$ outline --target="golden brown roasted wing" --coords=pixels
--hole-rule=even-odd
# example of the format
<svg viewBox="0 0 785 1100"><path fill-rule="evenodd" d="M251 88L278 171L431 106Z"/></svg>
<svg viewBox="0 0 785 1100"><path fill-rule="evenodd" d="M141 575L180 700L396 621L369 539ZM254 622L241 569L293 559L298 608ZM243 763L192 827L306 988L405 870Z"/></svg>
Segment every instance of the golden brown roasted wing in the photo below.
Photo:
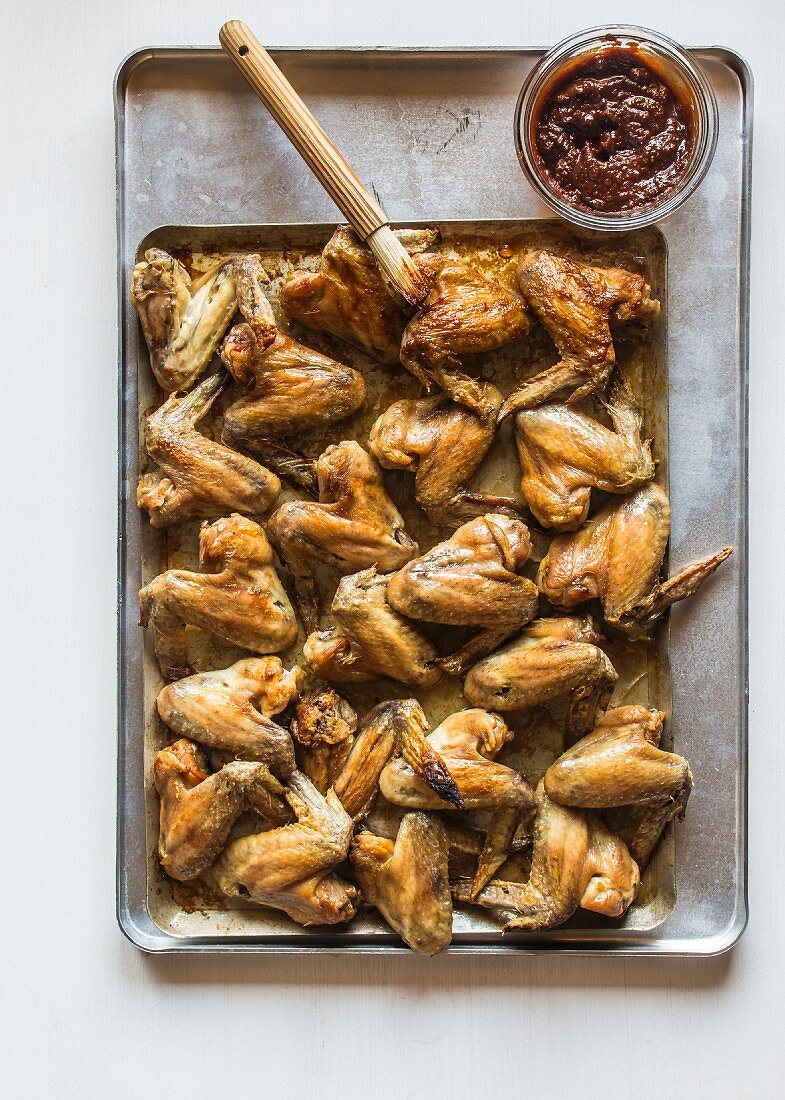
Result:
<svg viewBox="0 0 785 1100"><path fill-rule="evenodd" d="M644 806L646 811L637 823L630 844L630 851L642 870L646 867L666 825L675 818L683 818L693 781L688 762L680 756L661 750L659 744L663 728L663 714L636 705L612 709L598 722L594 730L566 751L545 773L544 786L549 798L562 805L590 809L605 809L623 806Z"/></svg>
<svg viewBox="0 0 785 1100"><path fill-rule="evenodd" d="M584 413L564 404L549 404L519 411L515 418L515 437L523 474L522 487L523 496L532 513L541 524L561 531L574 530L584 522L588 514L592 488L612 493L627 493L654 477L655 465L651 455L650 441L641 441L641 418L628 387L620 378L615 385L606 408L613 422L613 431Z"/></svg>
<svg viewBox="0 0 785 1100"><path fill-rule="evenodd" d="M364 899L379 910L384 918L412 949L431 957L448 947L452 934L452 901L448 876L449 841L446 829L436 816L425 813L409 813L404 816L394 842L364 831L355 836L350 853L352 871Z"/></svg>
<svg viewBox="0 0 785 1100"><path fill-rule="evenodd" d="M469 492L467 487L492 445L495 429L494 418L484 419L470 409L456 403L444 395L394 402L374 423L369 436L369 447L384 468L405 470L415 474L415 497L431 522L438 526L457 526L473 516L492 510L521 511L521 505L513 499L484 493ZM489 406L497 413L501 403L501 395L491 384L479 382L479 386Z"/></svg>
<svg viewBox="0 0 785 1100"><path fill-rule="evenodd" d="M490 514L464 523L448 541L436 545L426 554L411 561L388 580L387 601L393 609L410 618L450 625L479 627L479 633L441 664L446 670L457 675L475 660L491 651L536 616L539 605L538 590L531 581L517 574L532 553L528 528L519 520L499 514Z"/></svg>
<svg viewBox="0 0 785 1100"><path fill-rule="evenodd" d="M531 321L525 304L521 298L486 276L469 263L426 253L417 263L432 287L420 310L406 326L401 345L401 362L422 384L429 393L435 384L458 403L470 408L486 421L495 421L497 407L484 388L460 370L460 357L497 349L529 332Z"/></svg>
<svg viewBox="0 0 785 1100"><path fill-rule="evenodd" d="M561 394L569 394L566 400L570 403L605 389L616 361L611 329L630 321L649 322L659 314L659 301L650 298L650 289L643 277L620 268L597 268L542 250L533 250L525 256L518 270L518 283L525 299L556 345L560 358L558 363L525 382L505 400L500 415L501 419L520 409L533 408Z"/></svg>
<svg viewBox="0 0 785 1100"><path fill-rule="evenodd" d="M171 394L163 405L146 419L145 448L159 469L140 476L137 492L137 505L148 511L152 526L159 528L187 520L212 518L231 512L260 516L272 505L280 490L280 482L276 476L252 459L208 438L196 430L196 425L207 413L224 386L220 376L214 375L205 379L187 394Z"/></svg>
<svg viewBox="0 0 785 1100"><path fill-rule="evenodd" d="M387 701L379 704L366 715L350 753L335 784L335 792L350 815L358 822L366 815L376 794L380 774L394 753L399 753L430 790L439 792L441 800L460 807L461 800L454 782L443 761L427 741L429 728L426 717L419 703L413 699Z"/></svg>
<svg viewBox="0 0 785 1100"><path fill-rule="evenodd" d="M278 778L285 779L295 767L294 750L289 732L271 719L286 708L297 696L301 672L297 667L287 672L278 657L246 658L223 670L205 672L182 679L163 688L157 699L157 709L162 721L179 735L242 759L263 762Z"/></svg>
<svg viewBox="0 0 785 1100"><path fill-rule="evenodd" d="M300 768L323 794L334 785L352 748L357 722L357 716L350 704L331 688L324 688L301 696L296 705L296 715L291 725L291 734L297 744L297 755Z"/></svg>
<svg viewBox="0 0 785 1100"><path fill-rule="evenodd" d="M268 280L257 255L240 255L222 259L194 284L180 263L162 249L150 249L132 271L130 299L138 314L149 351L152 369L161 388L168 392L188 389L208 365L238 306L238 297L242 296L249 307ZM267 337L260 327L258 335L261 342Z"/></svg>
<svg viewBox="0 0 785 1100"><path fill-rule="evenodd" d="M327 448L316 464L320 501L291 501L281 506L268 521L268 535L293 573L302 617L309 632L317 628L319 616L318 595L312 570L317 563L327 564L345 575L376 565L384 573L400 568L418 552L418 545L405 531L403 519L386 491L379 464L354 441L345 441Z"/></svg>
<svg viewBox="0 0 785 1100"><path fill-rule="evenodd" d="M257 523L236 514L202 527L199 538L201 573L173 568L155 577L139 594L141 626L153 628L156 656L164 679L177 679L188 675L186 625L199 627L252 652L266 654L283 650L295 641L298 630L295 615L274 568L272 551L263 530Z"/></svg>
<svg viewBox="0 0 785 1100"><path fill-rule="evenodd" d="M399 361L401 337L409 314L387 290L371 251L348 227L339 226L323 251L319 273L298 272L282 287L280 299L283 310L289 317L310 328L328 332L354 345L384 363L393 364ZM439 240L435 230L403 230L395 233L410 253L421 252Z"/></svg>
<svg viewBox="0 0 785 1100"><path fill-rule="evenodd" d="M309 635L303 651L306 662L319 678L336 683L363 682L382 676L413 687L428 687L438 682L442 674L438 652L431 642L406 619L391 608L387 600L388 576L380 576L371 568L341 580L330 608L338 625Z"/></svg>
<svg viewBox="0 0 785 1100"><path fill-rule="evenodd" d="M162 867L172 877L179 880L189 880L197 877L213 863L226 842L232 827L238 816L247 809L253 809L275 822L285 821L289 812L282 797L284 789L262 763L233 761L212 775L208 774L203 752L192 742L182 739L157 753L153 766L154 781L160 800L159 856Z"/></svg>
<svg viewBox="0 0 785 1100"><path fill-rule="evenodd" d="M457 900L499 909L513 915L505 927L536 931L556 927L568 919L579 906L610 917L620 917L634 900L639 886L639 871L623 841L609 832L597 817L560 806L549 799L541 782L536 791L536 811L530 879L525 883L493 880L474 897L469 879L457 881L453 894Z"/></svg>
<svg viewBox="0 0 785 1100"><path fill-rule="evenodd" d="M352 821L333 792L323 797L303 773L295 771L290 777L284 794L296 816L296 822L273 830L236 839L227 846L215 866L216 882L223 893L230 897L241 896L256 903L283 910L294 920L303 925L340 923L351 919L355 913L356 889L333 873L333 869L346 858L352 836Z"/></svg>
<svg viewBox="0 0 785 1100"><path fill-rule="evenodd" d="M597 711L606 707L618 677L608 657L598 646L600 638L589 617L540 618L527 626L520 636L471 668L464 683L464 696L474 705L504 711L517 711L568 699L567 730L574 735L582 734L593 727Z"/></svg>
<svg viewBox="0 0 785 1100"><path fill-rule="evenodd" d="M569 610L588 600L600 599L607 625L633 640L646 636L652 626L672 604L692 595L733 551L729 546L715 555L690 566L666 582L658 582L670 530L670 506L666 495L660 487L650 482L633 494L608 504L577 532L555 538L540 565L538 580L540 591L558 608Z"/></svg>
<svg viewBox="0 0 785 1100"><path fill-rule="evenodd" d="M284 444L289 436L325 428L348 417L362 405L366 395L364 379L357 371L333 360L277 331L272 344L260 341L253 325L243 323L235 326L228 335L221 350L221 358L233 378L248 389L247 393L227 409L224 419L223 440L231 446L241 445L257 453L281 476L310 492L315 488L313 463Z"/></svg>

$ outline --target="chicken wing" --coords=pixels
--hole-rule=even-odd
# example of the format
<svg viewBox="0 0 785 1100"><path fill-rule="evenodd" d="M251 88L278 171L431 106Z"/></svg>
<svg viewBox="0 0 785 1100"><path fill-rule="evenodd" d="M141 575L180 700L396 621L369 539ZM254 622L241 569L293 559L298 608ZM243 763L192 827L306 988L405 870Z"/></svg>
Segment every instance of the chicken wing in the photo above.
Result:
<svg viewBox="0 0 785 1100"><path fill-rule="evenodd" d="M538 584L541 592L559 609L570 610L587 600L600 599L606 624L632 640L647 636L651 628L672 604L691 596L733 551L728 546L717 554L690 566L668 581L658 582L670 530L670 506L666 495L660 487L650 482L633 494L604 506L580 531L555 538L539 567Z"/></svg>
<svg viewBox="0 0 785 1100"><path fill-rule="evenodd" d="M411 561L388 580L387 601L393 609L410 618L450 625L475 626L481 629L470 641L440 664L449 672L458 675L471 663L491 651L537 615L539 604L538 588L531 581L517 574L532 553L529 531L521 521L499 514L489 514L466 523L447 541L436 546L426 554Z"/></svg>
<svg viewBox="0 0 785 1100"><path fill-rule="evenodd" d="M247 518L235 514L202 527L199 538L200 572L172 568L156 577L139 593L141 626L153 628L155 650L161 672L165 679L176 679L189 675L186 626L199 627L252 652L266 654L283 650L293 643L298 633L296 617L273 565L272 551L262 528Z"/></svg>
<svg viewBox="0 0 785 1100"><path fill-rule="evenodd" d="M350 704L331 688L311 692L299 699L296 705L296 716L291 725L291 733L297 745L297 755L301 769L323 795L334 784L346 761L354 741L354 735L357 725L357 716Z"/></svg>
<svg viewBox="0 0 785 1100"><path fill-rule="evenodd" d="M327 448L316 464L320 501L291 501L281 506L271 517L268 524L269 537L294 576L300 610L307 630L316 630L319 618L319 602L312 569L317 562L329 565L344 575L376 565L384 573L400 568L418 552L418 544L405 532L403 519L385 489L381 470L377 462L354 441L345 441Z"/></svg>
<svg viewBox="0 0 785 1100"><path fill-rule="evenodd" d="M234 379L249 391L225 411L223 441L231 446L241 445L257 453L281 476L311 493L315 488L313 462L285 445L288 436L326 428L348 417L364 403L366 390L362 374L278 332L271 346L260 341L253 326L242 322L231 330L221 349L222 361Z"/></svg>
<svg viewBox="0 0 785 1100"><path fill-rule="evenodd" d="M352 872L365 900L379 910L384 918L412 949L431 957L448 947L452 935L452 901L448 875L449 841L445 826L433 815L420 812L405 814L394 842L363 831L354 837L350 852Z"/></svg>
<svg viewBox="0 0 785 1100"><path fill-rule="evenodd" d="M296 816L296 822L273 830L236 839L227 846L214 867L215 879L222 892L229 897L241 896L256 903L282 910L301 925L342 923L355 916L356 888L336 876L333 869L346 858L352 836L352 821L333 792L323 796L303 773L295 771L289 778L285 796Z"/></svg>
<svg viewBox="0 0 785 1100"><path fill-rule="evenodd" d="M361 820L367 813L376 794L380 775L394 753L399 753L413 772L419 776L429 791L438 793L440 804L463 805L456 785L443 760L426 739L430 728L420 704L415 699L387 700L377 705L366 716L334 788L345 809L355 821Z"/></svg>
<svg viewBox="0 0 785 1100"><path fill-rule="evenodd" d="M246 810L253 809L277 824L287 820L288 808L283 800L284 789L263 764L237 761L229 763L212 775L208 775L204 753L192 742L181 739L156 754L153 766L154 783L160 799L159 855L161 866L173 878L184 881L196 878L212 864L225 844L236 819Z"/></svg>
<svg viewBox="0 0 785 1100"><path fill-rule="evenodd" d="M561 925L580 907L614 918L621 917L638 894L639 871L624 842L609 832L596 816L561 806L550 800L540 782L536 794L536 810L530 879L525 883L493 880L474 897L470 880L458 880L453 891L456 900L502 910L513 915L504 927L536 932Z"/></svg>
<svg viewBox="0 0 785 1100"><path fill-rule="evenodd" d="M319 678L334 683L366 682L380 676L414 687L428 687L438 682L442 674L438 652L432 643L405 618L393 610L387 601L388 576L380 576L372 568L341 580L331 606L332 613L338 625L309 635L303 651L306 662Z"/></svg>
<svg viewBox="0 0 785 1100"><path fill-rule="evenodd" d="M640 440L641 418L627 383L618 378L606 407L613 424L613 431L581 411L564 404L549 404L519 411L515 418L515 437L523 474L522 493L532 513L543 526L561 531L576 530L588 516L592 488L618 494L627 493L651 479L656 471L649 442Z"/></svg>
<svg viewBox="0 0 785 1100"><path fill-rule="evenodd" d="M659 749L664 715L636 705L612 709L598 722L594 730L566 751L544 774L544 787L549 797L561 805L595 810L624 806L643 806L646 810L636 825L630 844L631 853L642 870L646 867L666 825L675 818L683 818L693 781L688 763L683 757Z"/></svg>
<svg viewBox="0 0 785 1100"><path fill-rule="evenodd" d="M415 497L433 525L456 527L471 517L489 510L506 510L514 514L521 511L521 505L511 498L467 491L467 487L492 445L495 431L494 418L485 420L476 413L441 394L434 397L394 402L374 423L369 436L369 447L384 468L405 470L415 474ZM478 383L488 404L497 413L501 403L501 393L488 383Z"/></svg>
<svg viewBox="0 0 785 1100"><path fill-rule="evenodd" d="M251 302L262 293L261 286L269 282L257 255L248 254L222 259L194 284L182 264L164 251L154 248L145 252L145 260L138 263L132 273L130 294L131 302L138 314L149 351L152 369L161 388L168 392L189 389L209 363L237 308L239 294L244 294L246 302ZM258 334L260 341L274 339L260 328Z"/></svg>
<svg viewBox="0 0 785 1100"><path fill-rule="evenodd" d="M540 618L527 626L520 636L471 668L464 683L464 696L474 705L504 711L517 711L550 704L563 699L569 699L566 725L568 733L577 736L592 728L598 711L606 707L618 677L608 657L598 646L600 638L589 617Z"/></svg>
<svg viewBox="0 0 785 1100"><path fill-rule="evenodd" d="M297 667L287 672L278 657L244 659L223 670L206 672L184 678L163 688L157 699L157 709L162 721L180 736L243 759L262 762L279 778L284 779L295 769L293 741L287 731L271 719L284 710L297 696L302 673Z"/></svg>
<svg viewBox="0 0 785 1100"><path fill-rule="evenodd" d="M391 365L399 361L401 337L409 314L388 291L371 251L348 227L339 226L324 249L319 273L298 272L281 288L280 303L287 316L310 328L328 332L355 346L384 363ZM421 252L438 241L438 230L403 230L395 232L410 254Z"/></svg>
<svg viewBox="0 0 785 1100"><path fill-rule="evenodd" d="M159 468L140 477L137 492L137 505L148 511L152 527L160 528L187 520L213 518L233 511L250 515L261 515L272 505L280 490L280 482L275 475L252 459L208 438L195 429L224 387L220 375L211 375L186 394L171 394L163 405L147 418L145 436L146 451Z"/></svg>
<svg viewBox="0 0 785 1100"><path fill-rule="evenodd" d="M660 306L643 277L620 268L597 268L542 250L533 250L525 256L518 270L518 283L526 301L555 343L560 359L556 365L527 380L505 400L500 413L501 419L521 409L533 408L561 394L568 394L568 404L605 389L616 361L611 329L632 321L646 323L657 317Z"/></svg>
<svg viewBox="0 0 785 1100"><path fill-rule="evenodd" d="M473 890L478 892L504 860L516 829L531 817L534 804L532 791L522 774L492 759L513 735L499 716L477 709L454 713L427 737L427 743L443 762L454 782L460 797L460 809L493 811L493 815L479 860ZM450 809L449 805L422 777L404 755L392 760L381 773L379 784L381 793L390 803L412 809Z"/></svg>
<svg viewBox="0 0 785 1100"><path fill-rule="evenodd" d="M435 384L458 403L472 409L483 421L494 422L498 408L483 386L461 371L459 357L497 349L529 332L531 321L524 301L470 264L427 253L417 262L431 288L420 310L407 325L401 343L401 363L418 379L429 393Z"/></svg>

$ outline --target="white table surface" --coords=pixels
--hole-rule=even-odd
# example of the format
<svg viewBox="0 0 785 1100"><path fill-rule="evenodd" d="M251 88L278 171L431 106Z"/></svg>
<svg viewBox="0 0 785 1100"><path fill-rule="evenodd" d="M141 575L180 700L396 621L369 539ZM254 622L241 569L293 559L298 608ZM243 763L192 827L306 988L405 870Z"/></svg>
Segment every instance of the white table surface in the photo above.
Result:
<svg viewBox="0 0 785 1100"><path fill-rule="evenodd" d="M636 3L566 0L536 5L519 0L250 0L233 8L200 0L136 0L123 4L2 0L0 26L4 70L0 167L3 262L0 267L7 350L3 357L2 478L2 698L5 726L2 785L2 987L0 1074L8 1097L152 1097L233 1095L354 1098L583 1097L781 1097L785 1055L782 934L785 735L778 714L783 677L785 472L781 447L785 368L782 337L785 164L785 18L780 0L691 0ZM220 22L242 16L270 44L547 44L580 27L620 20L654 26L689 44L732 45L751 62L756 84L751 360L751 652L750 926L734 952L712 960L508 958L150 958L123 939L114 920L116 311L112 79L119 60L137 46L215 43Z"/></svg>

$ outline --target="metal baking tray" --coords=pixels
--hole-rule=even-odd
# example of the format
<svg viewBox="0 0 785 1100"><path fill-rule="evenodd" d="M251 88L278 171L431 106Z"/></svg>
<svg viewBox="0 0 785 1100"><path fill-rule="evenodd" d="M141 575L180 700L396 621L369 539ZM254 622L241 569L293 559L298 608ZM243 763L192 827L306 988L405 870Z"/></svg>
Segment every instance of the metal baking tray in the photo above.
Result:
<svg viewBox="0 0 785 1100"><path fill-rule="evenodd" d="M670 381L657 406L659 444L667 421L673 519L670 554L673 567L729 542L737 553L694 602L675 609L670 628L673 740L697 776L687 819L657 857L658 899L619 924L582 916L569 925L535 937L499 935L492 923L458 921L451 952L713 954L730 947L746 922L746 720L747 696L746 538L747 281L751 103L751 80L743 60L725 50L699 50L719 100L721 121L716 160L703 186L681 212L662 225L660 293L664 293L664 255L667 250L666 320L652 349ZM149 49L134 54L121 66L116 79L120 341L118 915L123 932L145 950L404 951L399 940L373 921L354 922L349 931L303 930L284 920L260 921L241 911L202 910L186 915L172 900L155 871L154 797L145 786L145 752L152 746L151 691L136 597L150 545L134 500L139 457L139 409L145 405L146 352L140 349L136 317L128 302L128 278L141 242L151 234L163 247L298 246L322 240L341 216L218 49ZM532 50L443 51L438 50L273 51L277 61L395 219L407 225L483 221L530 224L548 216L519 173L511 143L512 110L519 85L540 53ZM657 705L669 710L667 675L658 684Z"/></svg>

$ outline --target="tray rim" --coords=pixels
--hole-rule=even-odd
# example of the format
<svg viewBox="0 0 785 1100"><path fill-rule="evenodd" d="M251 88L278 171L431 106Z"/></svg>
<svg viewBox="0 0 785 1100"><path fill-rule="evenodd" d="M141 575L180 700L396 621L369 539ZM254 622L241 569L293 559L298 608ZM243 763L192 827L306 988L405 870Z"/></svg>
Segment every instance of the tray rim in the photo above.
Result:
<svg viewBox="0 0 785 1100"><path fill-rule="evenodd" d="M713 935L650 940L631 933L623 943L593 945L584 941L578 946L537 937L525 942L452 943L447 954L557 954L607 957L615 955L686 957L713 957L731 949L737 943L748 924L748 782L749 640L748 617L749 579L747 567L749 537L748 522L749 280L753 105L754 88L751 68L740 54L723 46L692 48L695 53L708 56L729 68L739 80L743 121L742 133L741 214L739 229L739 319L737 348L740 377L740 496L743 538L737 548L741 571L739 732L738 848L739 869L732 917L724 928ZM347 943L280 942L228 936L217 942L214 936L180 938L167 933L152 921L143 898L139 912L132 911L125 877L127 838L120 816L124 786L126 740L123 673L126 650L123 628L126 564L125 465L123 460L127 443L123 396L125 348L123 164L124 96L129 77L141 64L167 56L171 59L219 59L224 52L218 46L142 47L123 58L114 77L118 317L118 530L117 574L118 582L117 701L118 749L116 783L118 818L116 841L116 918L123 935L139 949L152 954L245 952L287 954L412 954L401 942ZM485 54L535 57L545 52L539 48L499 46L444 47L388 46L312 47L271 47L273 54L292 55L388 54L465 57ZM259 227L316 226L323 222L259 222ZM541 220L543 219L476 219L473 224ZM191 224L169 222L148 231L142 240L167 224L182 230ZM466 223L468 219L441 219L442 223ZM231 230L231 222L218 227Z"/></svg>

